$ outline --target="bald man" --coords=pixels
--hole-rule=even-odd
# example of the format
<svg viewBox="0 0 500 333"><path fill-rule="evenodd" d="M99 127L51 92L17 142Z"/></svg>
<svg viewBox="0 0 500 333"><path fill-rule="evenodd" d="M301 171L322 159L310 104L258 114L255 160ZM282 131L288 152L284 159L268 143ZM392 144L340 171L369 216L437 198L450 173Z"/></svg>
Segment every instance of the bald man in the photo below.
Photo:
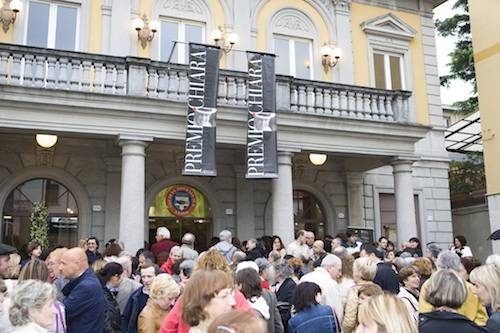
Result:
<svg viewBox="0 0 500 333"><path fill-rule="evenodd" d="M69 281L62 290L65 297L63 303L66 310L67 333L89 333L102 332L104 328L104 321L105 301L102 287L100 282L88 265L87 256L82 248L71 248L62 255L59 266L61 275Z"/></svg>

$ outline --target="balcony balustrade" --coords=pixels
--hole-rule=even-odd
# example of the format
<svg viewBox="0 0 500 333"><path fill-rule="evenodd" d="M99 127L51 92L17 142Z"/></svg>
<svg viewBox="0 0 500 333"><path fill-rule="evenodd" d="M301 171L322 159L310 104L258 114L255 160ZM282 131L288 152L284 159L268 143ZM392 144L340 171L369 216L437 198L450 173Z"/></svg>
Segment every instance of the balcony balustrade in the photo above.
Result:
<svg viewBox="0 0 500 333"><path fill-rule="evenodd" d="M173 64L132 57L119 57L31 47L7 44L0 44L0 85L9 85L83 92L93 94L106 94L152 98L172 101L185 102L187 97L188 83L188 69L186 65ZM299 79L277 75L276 86L276 100L278 112L288 112L367 120L404 123L409 121L409 99L412 92L387 90L325 82ZM247 75L243 72L221 70L218 85L218 107L246 108L247 99Z"/></svg>

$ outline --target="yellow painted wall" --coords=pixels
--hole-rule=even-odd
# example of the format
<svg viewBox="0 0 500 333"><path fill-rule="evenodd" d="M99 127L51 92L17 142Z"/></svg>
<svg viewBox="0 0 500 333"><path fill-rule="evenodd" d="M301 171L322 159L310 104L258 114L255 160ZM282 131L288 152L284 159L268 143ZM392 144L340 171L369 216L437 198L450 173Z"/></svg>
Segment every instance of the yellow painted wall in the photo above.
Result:
<svg viewBox="0 0 500 333"><path fill-rule="evenodd" d="M319 33L319 41L321 45L326 42L334 39L329 36L327 25L326 24L317 10L305 1L297 0L289 0L285 1L279 0L270 0L262 7L257 15L257 22L256 26L258 27L256 42L257 50L263 52L270 52L269 47L267 44L267 36L268 32L266 28L268 27L272 15L283 8L296 8L302 11L308 15L314 23ZM322 80L326 81L330 81L330 75L323 72Z"/></svg>
<svg viewBox="0 0 500 333"><path fill-rule="evenodd" d="M354 68L354 84L359 85L366 86L370 85L369 65L368 58L368 43L366 34L361 28L361 23L367 20L389 13L394 14L418 32L410 43L410 50L412 63L413 89L413 94L415 98L416 112L416 122L423 124L429 124L428 102L426 92L426 84L424 66L424 58L421 31L421 19L419 15L356 3L352 3L352 24L353 46Z"/></svg>
<svg viewBox="0 0 500 333"><path fill-rule="evenodd" d="M500 194L500 178L498 175L500 168L500 120L499 113L498 98L500 83L500 21L497 14L500 13L500 2L497 0L482 0L480 1L470 1L469 4L475 63L476 76L478 88L479 103L483 140L483 144L485 167L487 186L487 195Z"/></svg>
<svg viewBox="0 0 500 333"><path fill-rule="evenodd" d="M93 53L101 53L102 37L102 17L101 10L103 2L102 0L92 0L90 4L90 27L88 45L88 52Z"/></svg>

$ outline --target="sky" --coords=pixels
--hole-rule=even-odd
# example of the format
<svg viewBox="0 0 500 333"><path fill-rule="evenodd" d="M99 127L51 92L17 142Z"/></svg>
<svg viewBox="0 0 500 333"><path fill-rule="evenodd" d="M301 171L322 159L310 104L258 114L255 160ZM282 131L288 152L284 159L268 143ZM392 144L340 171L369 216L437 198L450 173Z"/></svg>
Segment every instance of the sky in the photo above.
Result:
<svg viewBox="0 0 500 333"><path fill-rule="evenodd" d="M463 82L464 81L455 80L450 86L449 88L441 87L441 100L444 105L450 105L457 101L466 99L472 93L472 86ZM454 48L454 43L457 38L449 37L446 38L439 36L436 31L436 42L438 66L439 75L441 76L447 74L449 70L447 65L450 61L450 57L448 55ZM434 9L434 19L438 19L443 20L453 15L454 11L452 8L455 1L453 0L449 0Z"/></svg>

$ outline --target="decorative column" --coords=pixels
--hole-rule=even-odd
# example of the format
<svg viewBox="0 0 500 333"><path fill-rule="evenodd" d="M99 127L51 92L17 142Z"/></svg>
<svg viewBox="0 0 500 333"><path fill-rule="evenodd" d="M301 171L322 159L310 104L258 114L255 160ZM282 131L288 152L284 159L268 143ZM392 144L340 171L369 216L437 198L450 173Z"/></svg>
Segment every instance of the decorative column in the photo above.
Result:
<svg viewBox="0 0 500 333"><path fill-rule="evenodd" d="M128 252L133 253L139 249L144 247L145 199L145 149L147 142L142 140L126 139L121 136L118 142L122 148L121 187L120 214L119 239L124 242L125 248Z"/></svg>
<svg viewBox="0 0 500 333"><path fill-rule="evenodd" d="M292 158L293 154L291 152L281 151L278 154L278 169L279 177L272 180L272 230L273 234L279 235L282 239L285 245L294 240L294 227L293 204L292 164Z"/></svg>
<svg viewBox="0 0 500 333"><path fill-rule="evenodd" d="M354 226L361 227L365 226L364 213L364 194L363 173L359 172L348 172L346 176L347 184L347 192L349 215L349 226Z"/></svg>
<svg viewBox="0 0 500 333"><path fill-rule="evenodd" d="M415 161L407 160L396 160L392 162L394 179L395 202L396 206L396 218L397 230L398 244L408 241L411 237L418 237L415 213L415 209L412 176L412 165Z"/></svg>
<svg viewBox="0 0 500 333"><path fill-rule="evenodd" d="M120 202L121 170L121 159L117 157L109 157L104 159L105 161L107 173L106 174L106 197L104 209L105 215L105 231L104 229L105 240L115 238L119 235L120 225L119 223L120 219Z"/></svg>

